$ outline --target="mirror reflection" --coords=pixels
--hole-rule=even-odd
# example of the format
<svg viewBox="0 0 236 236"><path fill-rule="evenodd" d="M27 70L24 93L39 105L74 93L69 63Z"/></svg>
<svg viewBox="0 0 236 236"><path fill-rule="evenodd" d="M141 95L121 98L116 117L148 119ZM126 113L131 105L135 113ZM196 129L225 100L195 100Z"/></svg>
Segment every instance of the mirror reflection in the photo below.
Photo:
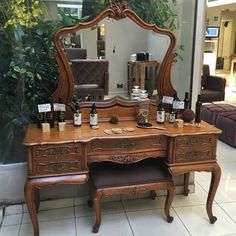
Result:
<svg viewBox="0 0 236 236"><path fill-rule="evenodd" d="M140 94L144 97L143 92L147 93L149 97L157 96L157 90L156 90L160 66L166 56L168 48L170 45L170 38L166 35L157 33L153 31L142 28L129 18L125 18L120 20L115 20L106 18L94 26L86 29L82 29L74 33L70 33L66 34L61 37L61 45L64 49L64 52L72 70L74 82L74 97L77 99L92 99L99 100L108 99L118 95L128 98L136 99L140 99Z"/></svg>

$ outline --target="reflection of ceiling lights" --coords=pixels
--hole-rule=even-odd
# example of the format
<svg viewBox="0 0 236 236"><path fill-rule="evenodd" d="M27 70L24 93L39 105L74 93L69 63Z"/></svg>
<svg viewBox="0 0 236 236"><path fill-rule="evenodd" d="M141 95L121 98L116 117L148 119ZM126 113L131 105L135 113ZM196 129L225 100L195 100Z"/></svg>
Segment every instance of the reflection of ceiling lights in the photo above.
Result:
<svg viewBox="0 0 236 236"><path fill-rule="evenodd" d="M236 0L215 0L217 1L213 1L209 2L208 0L207 6L210 7L214 7L223 5L236 3Z"/></svg>

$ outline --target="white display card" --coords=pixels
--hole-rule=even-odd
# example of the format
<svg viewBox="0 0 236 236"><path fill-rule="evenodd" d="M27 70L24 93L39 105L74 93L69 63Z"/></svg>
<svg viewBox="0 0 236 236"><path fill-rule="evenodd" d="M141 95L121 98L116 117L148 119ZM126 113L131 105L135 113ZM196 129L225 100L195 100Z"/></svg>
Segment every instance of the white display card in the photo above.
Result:
<svg viewBox="0 0 236 236"><path fill-rule="evenodd" d="M173 108L176 109L184 109L184 101L174 101L173 104Z"/></svg>
<svg viewBox="0 0 236 236"><path fill-rule="evenodd" d="M54 103L53 105L54 111L66 111L66 109L65 104L61 103Z"/></svg>
<svg viewBox="0 0 236 236"><path fill-rule="evenodd" d="M49 103L47 104L38 104L38 112L41 113L46 112L50 112L51 110L51 104Z"/></svg>
<svg viewBox="0 0 236 236"><path fill-rule="evenodd" d="M173 103L174 98L169 96L163 96L162 101L162 103L171 104Z"/></svg>

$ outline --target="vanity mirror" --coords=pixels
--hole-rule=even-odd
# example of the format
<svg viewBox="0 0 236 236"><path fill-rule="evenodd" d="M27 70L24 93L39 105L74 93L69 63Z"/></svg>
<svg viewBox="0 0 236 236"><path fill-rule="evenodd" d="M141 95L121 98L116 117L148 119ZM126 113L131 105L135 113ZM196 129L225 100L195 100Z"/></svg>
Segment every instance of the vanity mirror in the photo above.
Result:
<svg viewBox="0 0 236 236"><path fill-rule="evenodd" d="M52 101L57 101L59 97L66 103L70 104L74 98L83 100L90 95L96 100L102 100L119 95L129 99L134 85L138 85L142 90L147 90L151 98L160 98L164 95L172 97L175 92L171 82L170 73L174 55L174 49L176 41L174 34L168 30L159 28L153 24L148 24L141 20L135 12L130 9L126 1L122 0L113 0L108 8L99 14L96 18L89 22L85 23L80 23L71 27L60 29L55 36L56 55L59 71L59 80L58 87L52 97Z"/></svg>

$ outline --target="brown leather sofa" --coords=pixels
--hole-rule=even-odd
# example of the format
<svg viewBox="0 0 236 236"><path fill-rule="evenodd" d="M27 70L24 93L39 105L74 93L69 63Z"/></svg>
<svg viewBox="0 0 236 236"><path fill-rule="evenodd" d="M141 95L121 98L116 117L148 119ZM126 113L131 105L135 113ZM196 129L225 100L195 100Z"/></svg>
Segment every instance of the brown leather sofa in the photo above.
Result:
<svg viewBox="0 0 236 236"><path fill-rule="evenodd" d="M203 67L203 74L201 78L201 87L202 85L201 94L201 98L202 102L206 102L223 101L225 97L225 93L226 79L222 77L210 75L210 72L209 65L204 64Z"/></svg>
<svg viewBox="0 0 236 236"><path fill-rule="evenodd" d="M96 100L100 100L104 99L104 95L108 95L109 85L109 62L108 60L92 59L72 59L71 62L72 69L75 81L75 93L76 97L88 97L88 96L92 97L92 99Z"/></svg>

